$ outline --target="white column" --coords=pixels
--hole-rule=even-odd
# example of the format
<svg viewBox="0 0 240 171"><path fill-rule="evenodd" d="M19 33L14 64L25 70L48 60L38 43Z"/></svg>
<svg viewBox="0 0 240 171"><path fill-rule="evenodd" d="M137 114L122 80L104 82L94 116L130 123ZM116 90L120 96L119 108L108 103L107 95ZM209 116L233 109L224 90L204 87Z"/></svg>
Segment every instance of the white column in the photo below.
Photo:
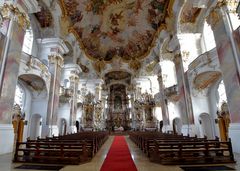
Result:
<svg viewBox="0 0 240 171"><path fill-rule="evenodd" d="M49 69L51 73L51 79L48 103L47 110L46 108L47 114L46 123L43 123L42 128L43 126L42 135L43 136L47 136L58 135L57 119L59 103L59 96L60 80L62 72L63 62L63 58L62 56L67 53L68 53L69 50L63 40L59 38L45 38L43 39L39 39L37 40L38 44L38 47L39 51L37 56L38 56L41 61L46 61L49 65ZM55 85L56 89L52 89Z"/></svg>
<svg viewBox="0 0 240 171"><path fill-rule="evenodd" d="M5 35L1 35L6 38L0 42L0 54L2 59L0 69L1 67L0 74L0 96L1 94L0 101L0 148L0 155L5 153L9 153L13 151L14 137L14 132L13 127L11 122L12 120L12 109L14 102L15 93L18 77L19 67L19 63L22 51L22 46L26 28L29 26L29 20L26 13L20 10L19 7L16 7L17 3L11 4L5 4L0 7L1 18L0 22L5 24L0 25L0 27L4 27L7 31Z"/></svg>
<svg viewBox="0 0 240 171"><path fill-rule="evenodd" d="M226 4L219 2L216 6L210 13L208 19L207 17L207 22L210 24L214 34L219 61L225 87L229 110L230 112L230 117L231 121L229 129L229 136L232 140L233 150L235 152L240 153L239 143L240 139L239 135L240 129L240 107L239 103L240 99L240 74L239 57L240 51L239 47L235 42L232 30L230 26L229 19L226 9Z"/></svg>
<svg viewBox="0 0 240 171"><path fill-rule="evenodd" d="M72 133L76 133L77 131L75 123L76 124L77 107L77 94L79 81L79 77L78 75L79 71L74 70L71 72L71 76L69 77L70 81L70 87L73 91L72 97L70 105L70 118L69 123L70 123L69 127L69 131L68 132Z"/></svg>

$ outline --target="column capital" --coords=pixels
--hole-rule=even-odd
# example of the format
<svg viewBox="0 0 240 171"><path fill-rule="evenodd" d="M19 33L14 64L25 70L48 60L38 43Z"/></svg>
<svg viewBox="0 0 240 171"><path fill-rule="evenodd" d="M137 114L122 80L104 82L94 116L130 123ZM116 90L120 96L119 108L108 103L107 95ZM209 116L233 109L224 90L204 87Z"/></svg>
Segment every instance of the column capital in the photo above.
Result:
<svg viewBox="0 0 240 171"><path fill-rule="evenodd" d="M211 26L212 30L214 30L216 25L218 24L221 18L221 14L219 13L218 9L213 9L209 14L207 17L207 20L206 20L209 25Z"/></svg>
<svg viewBox="0 0 240 171"><path fill-rule="evenodd" d="M78 74L73 71L73 73L72 71L70 77L69 75L69 80L72 82L78 82L79 81L79 77Z"/></svg>
<svg viewBox="0 0 240 171"><path fill-rule="evenodd" d="M30 27L30 21L28 16L25 12L21 11L18 7L13 5L13 4L4 3L3 6L0 7L0 11L2 20L6 19L10 19L12 18L17 21L18 24L24 29L26 29Z"/></svg>
<svg viewBox="0 0 240 171"><path fill-rule="evenodd" d="M162 79L162 75L158 75L157 80L159 81L157 82L162 82L163 80Z"/></svg>
<svg viewBox="0 0 240 171"><path fill-rule="evenodd" d="M59 67L63 67L64 65L64 59L60 54L54 53L48 56L49 62L51 64L57 64Z"/></svg>
<svg viewBox="0 0 240 171"><path fill-rule="evenodd" d="M180 53L178 53L174 55L173 61L175 64L175 65L180 63L182 59L182 57Z"/></svg>
<svg viewBox="0 0 240 171"><path fill-rule="evenodd" d="M153 70L155 75L157 75L157 76L162 74L162 69L160 63L160 62L156 64Z"/></svg>
<svg viewBox="0 0 240 171"><path fill-rule="evenodd" d="M219 0L216 5L216 6L213 7L210 12L206 19L207 22L211 27L213 31L214 29L218 24L221 19L223 14L222 15L221 9L224 9L222 8L227 6L227 4L226 0Z"/></svg>

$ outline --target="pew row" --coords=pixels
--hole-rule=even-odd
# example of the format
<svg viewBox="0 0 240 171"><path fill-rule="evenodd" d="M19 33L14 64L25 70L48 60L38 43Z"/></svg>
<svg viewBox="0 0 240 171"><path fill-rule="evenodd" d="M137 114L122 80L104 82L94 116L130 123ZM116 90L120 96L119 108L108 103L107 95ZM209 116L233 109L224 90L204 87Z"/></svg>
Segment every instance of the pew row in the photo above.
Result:
<svg viewBox="0 0 240 171"><path fill-rule="evenodd" d="M157 132L141 132L135 131L137 132L130 132L129 135L130 139L149 157L150 161L159 163L164 164L196 164L219 163L234 163L234 156L232 151L231 140L227 142L220 142L218 138L210 140L206 137L202 138L179 135L169 134Z"/></svg>
<svg viewBox="0 0 240 171"><path fill-rule="evenodd" d="M82 133L71 134L63 136L51 137L41 138L37 138L37 140L31 140L29 139L25 142L16 142L16 148L13 161L16 162L27 162L38 163L53 164L51 163L58 164L78 164L88 162L92 159L96 153L108 138L108 132L80 132Z"/></svg>

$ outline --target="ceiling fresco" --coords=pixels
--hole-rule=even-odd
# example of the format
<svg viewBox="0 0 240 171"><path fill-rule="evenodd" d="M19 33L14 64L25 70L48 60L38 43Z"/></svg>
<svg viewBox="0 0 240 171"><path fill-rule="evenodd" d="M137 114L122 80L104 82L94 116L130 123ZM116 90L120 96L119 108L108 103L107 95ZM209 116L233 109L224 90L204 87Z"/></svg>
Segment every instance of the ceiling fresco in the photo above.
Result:
<svg viewBox="0 0 240 171"><path fill-rule="evenodd" d="M111 61L114 56L119 56L126 62L137 59L142 59L148 54L155 39L164 24L169 3L169 0L84 0L80 1L76 0L61 0L61 5L64 17L68 17L71 23L69 29L76 37L80 43L81 47L85 52L86 56L93 60Z"/></svg>
<svg viewBox="0 0 240 171"><path fill-rule="evenodd" d="M130 84L131 80L131 74L127 72L121 71L114 71L107 73L105 76L105 83L108 84L112 82L113 81L123 81L128 84Z"/></svg>

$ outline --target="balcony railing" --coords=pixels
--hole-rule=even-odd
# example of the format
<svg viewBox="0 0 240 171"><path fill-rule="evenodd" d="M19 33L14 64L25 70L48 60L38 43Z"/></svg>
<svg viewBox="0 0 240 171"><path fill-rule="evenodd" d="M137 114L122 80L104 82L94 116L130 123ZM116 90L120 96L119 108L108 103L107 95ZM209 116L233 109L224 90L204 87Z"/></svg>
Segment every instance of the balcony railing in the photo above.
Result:
<svg viewBox="0 0 240 171"><path fill-rule="evenodd" d="M218 57L217 54L216 48L213 49L204 53L200 55L192 62L190 64L188 68L190 70L194 70L194 69L203 67L203 66L211 64L211 62L215 60Z"/></svg>

